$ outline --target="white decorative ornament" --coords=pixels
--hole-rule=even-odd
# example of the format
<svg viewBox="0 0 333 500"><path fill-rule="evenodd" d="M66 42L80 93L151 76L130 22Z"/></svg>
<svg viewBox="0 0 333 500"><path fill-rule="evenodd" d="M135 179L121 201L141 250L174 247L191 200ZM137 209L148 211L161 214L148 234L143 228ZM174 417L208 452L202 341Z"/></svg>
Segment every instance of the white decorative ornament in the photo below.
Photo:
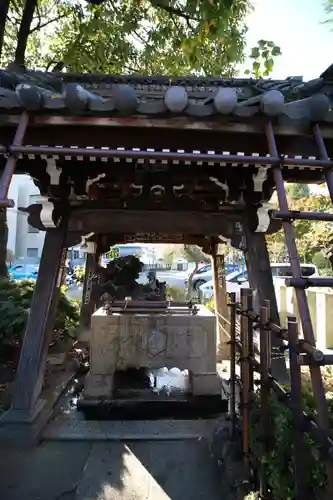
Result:
<svg viewBox="0 0 333 500"><path fill-rule="evenodd" d="M254 191L257 192L262 192L263 190L263 185L267 178L268 167L261 165L258 169L257 173L253 174Z"/></svg>
<svg viewBox="0 0 333 500"><path fill-rule="evenodd" d="M216 178L211 176L210 178L209 176L209 180L215 184L223 190L224 190L226 195L226 199L228 198L229 194L229 188L227 184L220 181Z"/></svg>
<svg viewBox="0 0 333 500"><path fill-rule="evenodd" d="M85 235L81 236L81 241L79 245L81 247L87 247L87 240L91 238L96 233L92 232ZM90 253L89 250L88 253Z"/></svg>
<svg viewBox="0 0 333 500"><path fill-rule="evenodd" d="M47 164L46 171L47 173L50 177L50 184L54 186L56 185L58 186L60 182L60 177L62 170L62 168L58 168L56 162L57 161L53 158L47 158L46 160Z"/></svg>
<svg viewBox="0 0 333 500"><path fill-rule="evenodd" d="M54 207L53 203L45 199L40 201L42 208L40 215L40 219L42 224L45 228L46 229L52 229L57 227L52 218Z"/></svg>
<svg viewBox="0 0 333 500"><path fill-rule="evenodd" d="M173 193L175 197L182 197L183 195L184 188L184 184L180 184L182 185L174 185L173 188Z"/></svg>
<svg viewBox="0 0 333 500"><path fill-rule="evenodd" d="M86 193L88 193L89 189L93 184L98 182L100 180L106 176L106 174L104 173L100 173L102 174L98 174L95 178L88 179L86 183Z"/></svg>
<svg viewBox="0 0 333 500"><path fill-rule="evenodd" d="M257 213L258 219L258 223L257 227L255 231L257 233L266 233L267 230L270 224L270 220L269 211L273 207L268 203L263 203L263 205L262 206L258 208Z"/></svg>
<svg viewBox="0 0 333 500"><path fill-rule="evenodd" d="M188 95L186 91L183 87L177 86L172 86L167 90L165 94L164 99L165 104L169 111L176 113L183 112L186 107L188 103Z"/></svg>
<svg viewBox="0 0 333 500"><path fill-rule="evenodd" d="M97 245L96 242L92 242L90 241L88 242L87 243L87 253L91 254L95 254L96 252Z"/></svg>
<svg viewBox="0 0 333 500"><path fill-rule="evenodd" d="M277 116L282 114L284 110L284 105L285 103L283 94L277 90L270 90L263 95L261 99L261 110L266 114L270 116Z"/></svg>
<svg viewBox="0 0 333 500"><path fill-rule="evenodd" d="M238 99L237 92L234 88L219 88L219 89L213 100L214 106L217 111L222 114L229 114L233 112L237 104Z"/></svg>

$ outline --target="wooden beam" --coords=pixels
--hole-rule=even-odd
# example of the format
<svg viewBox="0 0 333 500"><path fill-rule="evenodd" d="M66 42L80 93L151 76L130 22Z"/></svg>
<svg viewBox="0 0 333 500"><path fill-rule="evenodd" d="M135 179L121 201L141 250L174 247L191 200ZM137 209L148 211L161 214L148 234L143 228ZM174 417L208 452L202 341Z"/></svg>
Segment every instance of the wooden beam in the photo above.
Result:
<svg viewBox="0 0 333 500"><path fill-rule="evenodd" d="M246 223L243 225L246 237L246 247L244 254L248 271L250 288L254 291L254 307L258 313L260 305L263 305L265 300L269 300L270 304L270 318L273 323L279 325L280 321L271 269L269 256L264 233L255 233L250 231ZM282 355L272 359L272 375L281 383L285 383L288 379L284 356ZM272 333L272 347L278 348L283 345L282 340Z"/></svg>
<svg viewBox="0 0 333 500"><path fill-rule="evenodd" d="M219 116L210 122L210 129L201 130L197 128L199 124L203 124L202 120L185 119L182 126L178 117L170 120L152 120L150 127L135 126L129 127L128 118L121 126L119 121L112 126L112 134L110 134L110 117L101 118L98 123L105 123L96 127L96 119L89 117L67 117L53 115L52 117L42 116L34 116L34 126L28 128L25 143L31 145L49 144L58 145L67 144L79 146L112 147L154 148L158 150L167 149L180 149L254 152L267 154L267 144L263 133L264 127L263 118L259 116L246 119L241 119L241 123L228 118ZM302 154L304 157L317 155L316 146L310 136L308 128L294 122L292 125L276 124L275 131L278 144L278 149L282 154L290 156ZM11 144L19 116L1 115L0 120L2 127L2 144ZM321 129L327 144L328 154L331 158L333 145L331 130L331 123L322 125ZM298 175L302 176L302 171L298 170ZM312 170L313 177L318 175ZM193 128L188 128L191 121Z"/></svg>
<svg viewBox="0 0 333 500"><path fill-rule="evenodd" d="M23 421L34 413L42 389L47 356L60 294L60 288L65 267L66 253L65 245L66 225L64 224L61 228L48 230L46 234L38 276L32 300L30 312L23 341L20 359L18 367L13 398L12 409L21 412Z"/></svg>
<svg viewBox="0 0 333 500"><path fill-rule="evenodd" d="M193 234L194 232L198 235L233 235L235 231L235 222L241 218L240 214L234 214L219 212L173 212L160 211L124 210L101 209L99 210L77 209L72 211L69 221L69 231L85 233L93 232L98 233L170 233L181 233L187 235Z"/></svg>
<svg viewBox="0 0 333 500"><path fill-rule="evenodd" d="M82 298L81 308L80 313L80 334L79 341L90 341L89 332L91 321L91 317L94 311L94 301L92 295L93 281L93 277L96 270L99 258L99 254L95 251L94 253L87 253L86 258L85 270L85 274Z"/></svg>

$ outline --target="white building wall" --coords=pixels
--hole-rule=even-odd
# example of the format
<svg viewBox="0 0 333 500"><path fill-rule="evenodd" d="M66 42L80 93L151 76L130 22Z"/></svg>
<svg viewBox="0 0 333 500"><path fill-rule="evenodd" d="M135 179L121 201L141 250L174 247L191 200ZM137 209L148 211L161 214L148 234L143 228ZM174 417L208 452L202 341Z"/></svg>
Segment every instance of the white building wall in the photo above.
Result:
<svg viewBox="0 0 333 500"><path fill-rule="evenodd" d="M14 200L15 206L13 209L8 209L8 213L7 217L8 223L8 247L13 251L16 258L29 260L33 259L36 260L41 257L45 236L45 232L36 230L28 226L27 215L18 211L18 207L26 207L31 204L37 203L41 196L38 189L32 180L29 175L15 175L11 184L8 197Z"/></svg>
<svg viewBox="0 0 333 500"><path fill-rule="evenodd" d="M16 242L17 226L18 218L17 205L19 189L19 181L18 176L14 176L10 185L8 196L8 198L13 200L15 204L14 208L8 208L7 211L8 238L7 247L15 256L16 252Z"/></svg>

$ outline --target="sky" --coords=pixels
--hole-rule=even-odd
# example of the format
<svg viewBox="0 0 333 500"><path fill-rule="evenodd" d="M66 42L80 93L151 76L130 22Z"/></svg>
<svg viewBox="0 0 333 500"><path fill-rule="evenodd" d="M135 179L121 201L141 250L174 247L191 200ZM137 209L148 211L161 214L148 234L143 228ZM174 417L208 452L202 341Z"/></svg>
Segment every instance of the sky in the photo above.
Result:
<svg viewBox="0 0 333 500"><path fill-rule="evenodd" d="M333 63L333 32L328 24L323 24L327 17L324 8L324 0L252 0L254 11L249 17L247 24L249 29L247 39L249 48L254 47L259 39L271 40L281 47L282 55L276 59L274 71L269 77L277 79L283 79L289 76L303 76L305 81L319 77L322 72ZM250 68L250 64L246 63L243 69ZM333 22L331 28L333 29Z"/></svg>

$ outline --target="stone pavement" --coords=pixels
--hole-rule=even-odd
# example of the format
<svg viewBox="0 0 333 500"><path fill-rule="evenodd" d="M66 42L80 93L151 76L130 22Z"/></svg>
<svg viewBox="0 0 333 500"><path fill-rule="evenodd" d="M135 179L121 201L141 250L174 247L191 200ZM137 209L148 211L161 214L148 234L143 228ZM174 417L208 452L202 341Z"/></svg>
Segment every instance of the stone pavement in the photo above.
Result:
<svg viewBox="0 0 333 500"><path fill-rule="evenodd" d="M45 442L36 448L18 450L2 449L0 456L0 500L209 500L221 500L223 496L221 490L222 483L216 462L209 452L206 439L194 440L119 442L121 441L95 442Z"/></svg>

